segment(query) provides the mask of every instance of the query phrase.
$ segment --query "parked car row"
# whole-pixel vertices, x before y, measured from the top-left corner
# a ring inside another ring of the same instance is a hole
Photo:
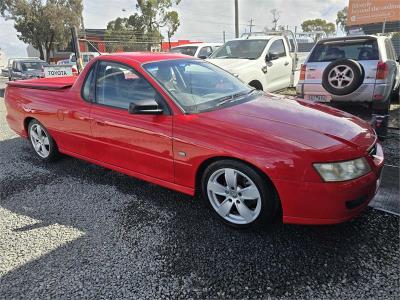
[[[171,49],[170,53],[180,53],[191,56],[204,59],[236,76],[245,83],[256,89],[268,92],[274,92],[291,87],[296,87],[298,97],[318,103],[342,103],[347,102],[368,104],[375,114],[379,114],[385,120],[382,124],[387,124],[387,117],[391,102],[399,99],[400,73],[399,61],[389,37],[366,35],[335,38],[324,38],[317,42],[310,52],[299,52],[296,36],[291,32],[286,30],[271,32],[248,34],[240,38],[229,41],[224,44],[212,43],[197,43],[178,46]],[[43,68],[46,64],[42,61],[15,59],[9,70],[9,80],[26,79],[36,77],[43,77]],[[68,59],[59,61],[58,65],[72,66],[74,74],[77,74],[75,54],[72,53]],[[84,66],[91,60],[100,54],[96,52],[82,52]],[[386,125],[378,129],[381,136],[386,135]]]

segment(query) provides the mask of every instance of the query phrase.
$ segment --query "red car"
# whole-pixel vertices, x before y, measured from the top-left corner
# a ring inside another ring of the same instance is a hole
[[[383,153],[374,131],[367,123],[345,112],[303,100],[290,99],[254,90],[227,72],[207,62],[178,54],[124,53],[97,57],[90,62],[79,77],[40,79],[9,83],[5,93],[8,125],[20,135],[29,139],[35,152],[42,160],[54,160],[60,152],[190,195],[199,192],[215,214],[224,222],[235,227],[245,227],[270,221],[280,215],[285,223],[316,224],[327,224],[343,222],[352,218],[365,208],[377,191],[383,163]]]

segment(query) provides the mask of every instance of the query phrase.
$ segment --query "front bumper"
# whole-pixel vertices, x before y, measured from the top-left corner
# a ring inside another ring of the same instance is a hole
[[[382,156],[378,159],[371,158],[370,163],[374,166],[371,172],[359,178],[344,182],[297,182],[285,180],[278,180],[274,183],[277,189],[282,205],[283,217],[283,223],[310,224],[333,224],[345,222],[353,218],[363,211],[376,194],[379,188],[381,175],[383,167],[383,155],[379,144],[379,151]]]

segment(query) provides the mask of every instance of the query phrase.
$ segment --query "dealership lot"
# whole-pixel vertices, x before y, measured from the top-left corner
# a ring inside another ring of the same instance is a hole
[[[206,207],[198,200],[76,159],[65,157],[53,164],[43,164],[37,159],[26,141],[16,137],[9,129],[5,121],[4,99],[0,98],[0,296],[6,298],[69,298],[73,297],[110,298],[134,297],[149,298],[191,297],[196,298],[237,298],[294,297],[331,298],[336,297],[359,298],[376,297],[395,298],[400,294],[398,267],[400,262],[398,226],[399,217],[370,208],[363,214],[351,222],[334,226],[313,227],[275,224],[266,229],[243,231],[232,230],[210,217]],[[394,137],[383,144],[390,164],[398,167],[398,138]]]

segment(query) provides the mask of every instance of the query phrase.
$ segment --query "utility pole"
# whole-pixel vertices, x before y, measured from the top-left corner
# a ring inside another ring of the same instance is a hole
[[[226,39],[226,34],[224,30],[223,32],[223,43],[225,43]]]
[[[83,39],[85,40],[87,39],[86,32],[84,24],[83,12],[82,11],[81,18],[81,29],[83,33]],[[86,42],[84,51],[88,51],[89,49],[87,48],[89,48]]]
[[[255,27],[255,25],[253,25],[253,23],[254,19],[250,19],[249,24],[249,31],[251,36],[252,31],[252,27]]]
[[[81,57],[80,48],[78,37],[77,29],[75,26],[71,28],[71,31],[74,49],[78,74],[83,70],[83,65]]]
[[[238,0],[235,0],[235,37],[238,38],[239,38],[239,15]]]

